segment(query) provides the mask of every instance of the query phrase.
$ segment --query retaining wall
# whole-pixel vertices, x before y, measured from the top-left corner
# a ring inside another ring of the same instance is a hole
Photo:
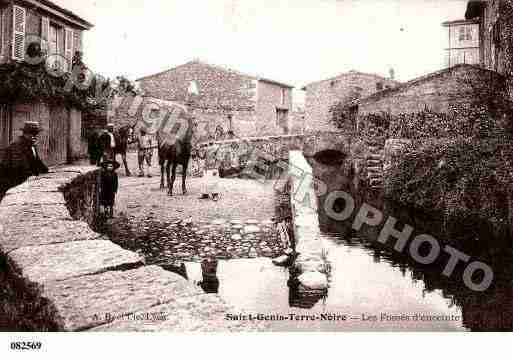
[[[289,155],[290,200],[294,227],[294,231],[296,258],[294,264],[291,269],[291,278],[296,281],[302,291],[327,291],[328,287],[328,282],[329,266],[327,260],[327,255],[320,231],[317,209],[317,199],[314,189],[312,168],[300,151],[291,151]]]
[[[234,311],[216,295],[206,294],[199,288],[178,275],[167,271],[157,266],[144,266],[144,260],[140,255],[123,249],[91,229],[90,224],[94,224],[97,169],[93,167],[69,167],[37,178],[33,177],[18,187],[9,190],[0,203],[0,291],[4,294],[0,300],[0,329],[23,331],[192,331],[244,331],[257,330],[262,328],[251,323],[225,321],[225,314]]]

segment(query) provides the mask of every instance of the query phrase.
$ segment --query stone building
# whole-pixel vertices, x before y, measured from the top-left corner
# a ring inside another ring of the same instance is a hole
[[[395,88],[399,83],[391,78],[387,78],[377,75],[353,71],[328,79],[308,84],[301,90],[306,91],[305,104],[306,111],[305,126],[305,132],[326,131],[334,130],[334,126],[330,122],[330,108],[336,103],[341,102],[348,105],[360,99],[371,95],[377,92],[391,88]]]
[[[78,52],[82,53],[82,37],[84,31],[91,29],[93,25],[71,12],[47,0],[0,0],[0,71],[4,74],[9,71],[15,71],[22,66],[29,68],[33,65],[34,58],[29,51],[35,45],[42,51],[38,51],[41,66],[48,65],[49,69],[65,72],[70,72],[73,56]],[[85,152],[85,139],[82,135],[82,111],[68,103],[55,101],[50,103],[42,99],[32,98],[29,102],[19,93],[19,99],[0,97],[0,148],[4,148],[20,134],[19,130],[25,121],[39,121],[43,129],[40,139],[40,156],[50,165],[63,163],[82,156]],[[4,83],[0,83],[0,90],[7,91]]]
[[[504,88],[503,76],[479,66],[465,64],[461,64],[417,78],[400,85],[396,88],[376,93],[361,100],[358,107],[358,113],[360,117],[365,114],[385,112],[394,115],[402,113],[414,113],[428,109],[435,112],[444,113],[453,106],[462,105],[471,105],[487,88]]]
[[[183,104],[192,101],[195,115],[203,133],[207,133],[206,139],[226,139],[232,132],[235,136],[242,137],[288,134],[291,130],[292,96],[293,86],[265,78],[242,73],[237,71],[203,62],[198,60],[194,60],[166,71],[138,79],[138,84],[145,97],[177,102]],[[191,88],[197,90],[198,94],[191,97],[189,93]]]

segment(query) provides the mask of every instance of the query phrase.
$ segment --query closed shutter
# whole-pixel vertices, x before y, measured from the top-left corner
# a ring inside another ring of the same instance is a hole
[[[13,29],[12,52],[12,58],[15,60],[24,60],[25,46],[25,40],[26,18],[26,11],[24,8],[17,6],[13,6]]]
[[[81,33],[79,30],[75,30],[73,34],[74,34],[73,39],[73,54],[78,51],[82,51],[81,48]]]
[[[48,54],[49,50],[49,46],[48,44],[50,36],[49,37],[50,29],[50,22],[49,18],[45,17],[42,17],[41,24],[41,47],[42,51],[46,54]]]
[[[69,64],[69,67],[67,67],[67,71],[71,71],[71,66],[73,58],[73,30],[69,28],[65,28],[65,56],[67,64]]]

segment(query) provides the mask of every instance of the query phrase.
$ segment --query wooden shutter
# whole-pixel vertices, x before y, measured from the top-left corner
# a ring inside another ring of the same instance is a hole
[[[25,48],[25,40],[26,18],[26,10],[22,7],[17,6],[13,6],[13,29],[12,52],[12,58],[15,60],[24,60]]]
[[[48,56],[49,48],[49,43],[48,45],[49,40],[50,26],[50,22],[49,18],[45,17],[42,17],[41,22],[41,47],[42,51],[46,53]]]
[[[67,70],[71,72],[71,66],[73,58],[73,30],[69,28],[65,28],[65,56],[67,64],[69,64]]]
[[[73,55],[78,51],[82,51],[81,48],[81,34],[80,30],[75,30],[73,33]]]

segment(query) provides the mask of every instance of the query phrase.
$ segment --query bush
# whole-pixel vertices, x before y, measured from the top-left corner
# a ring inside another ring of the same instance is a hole
[[[509,189],[512,188],[513,159],[510,142],[497,139],[491,139],[484,141],[478,141],[474,138],[457,137],[453,139],[437,140],[433,139],[416,142],[405,154],[398,165],[392,168],[389,177],[388,195],[393,199],[416,208],[443,213],[447,222],[460,223],[477,219],[485,221],[491,220],[508,223],[508,205],[507,201]]]

